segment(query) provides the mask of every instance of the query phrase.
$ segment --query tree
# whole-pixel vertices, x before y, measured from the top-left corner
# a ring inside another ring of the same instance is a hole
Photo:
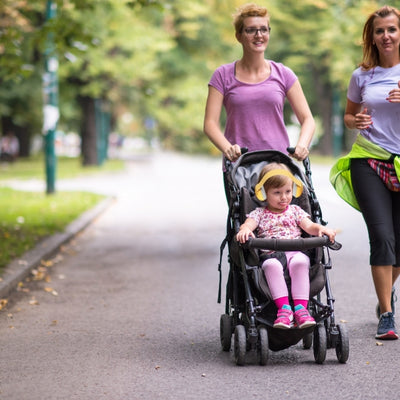
[[[148,10],[142,7],[132,7],[132,2],[123,2],[114,0],[104,3],[94,4],[90,10],[82,10],[72,16],[78,25],[85,23],[87,30],[94,35],[89,46],[80,44],[78,49],[70,57],[71,62],[64,63],[60,70],[60,77],[74,89],[82,110],[81,127],[83,160],[84,166],[98,163],[96,121],[96,101],[109,107],[112,114],[118,119],[118,113],[123,111],[135,98],[143,98],[149,82],[158,80],[159,70],[157,60],[158,54],[170,49],[173,44],[165,34],[161,25],[157,26],[156,21],[160,19],[159,8]]]
[[[379,7],[375,1],[324,0],[306,0],[299,2],[292,0],[276,0],[271,3],[273,7],[271,11],[274,36],[271,45],[271,52],[293,69],[298,75],[305,90],[306,96],[315,115],[320,117],[322,121],[322,132],[318,132],[320,137],[318,147],[322,154],[332,154],[334,141],[334,117],[333,113],[336,107],[341,124],[344,104],[346,100],[347,85],[352,72],[356,67],[361,55],[360,45],[362,29],[366,16]]]
[[[35,27],[42,23],[42,16],[40,12],[40,5],[38,1],[27,2],[14,0],[4,0],[0,5],[0,103],[1,131],[4,133],[10,130],[14,131],[20,142],[20,155],[25,156],[29,155],[31,133],[41,127],[41,102],[37,100],[36,92],[41,93],[41,77],[35,66],[39,57],[36,46],[34,44],[36,35]]]
[[[166,1],[138,0],[54,0],[58,7],[57,17],[48,22],[44,20],[45,0],[3,0],[0,4],[0,110],[3,130],[13,127],[28,150],[30,134],[42,130],[42,107],[41,78],[46,37],[52,33],[59,60],[60,128],[67,131],[80,131],[82,138],[83,164],[97,164],[99,160],[98,117],[106,115],[111,128],[128,135],[146,135],[146,121],[151,121],[152,134],[157,134],[164,147],[188,151],[212,152],[214,148],[202,132],[203,116],[208,82],[214,69],[222,63],[231,62],[240,57],[241,47],[235,39],[231,16],[235,8],[244,2],[239,0],[174,0]],[[351,0],[270,0],[267,5],[271,16],[272,34],[266,57],[285,63],[298,75],[315,116],[322,121],[319,148],[324,154],[331,154],[335,128],[333,121],[341,120],[348,82],[352,71],[361,59],[360,41],[362,28],[367,15],[379,6],[383,1]],[[134,123],[129,125],[123,123],[128,114]],[[339,114],[333,119],[333,110]]]
[[[16,125],[19,121],[16,117],[17,103],[24,104],[25,98],[21,95],[26,91],[37,99],[31,103],[36,105],[35,121],[41,120],[41,90],[38,84],[43,68],[42,56],[48,34],[52,34],[60,63],[61,125],[71,127],[80,125],[84,148],[83,152],[85,164],[97,163],[97,153],[95,122],[95,105],[99,100],[105,104],[113,104],[116,108],[128,98],[132,98],[128,91],[140,91],[144,80],[156,78],[154,73],[157,69],[155,52],[168,48],[168,40],[162,32],[162,28],[155,29],[153,25],[154,17],[148,21],[140,16],[147,6],[157,6],[158,2],[149,0],[125,1],[111,0],[97,1],[93,0],[82,2],[78,0],[55,1],[58,6],[57,16],[51,20],[44,22],[44,11],[45,1],[25,1],[7,0],[0,9],[3,18],[0,50],[5,57],[0,57],[3,68],[0,72],[0,82],[3,81],[0,91],[0,109],[8,124]],[[23,119],[32,114],[29,107],[19,106],[24,112]],[[134,30],[144,40],[128,40]],[[30,126],[33,131],[41,131],[38,123]],[[65,115],[63,100],[64,95],[68,102]],[[72,99],[77,99],[77,107],[71,106]],[[145,70],[140,67],[147,64]]]

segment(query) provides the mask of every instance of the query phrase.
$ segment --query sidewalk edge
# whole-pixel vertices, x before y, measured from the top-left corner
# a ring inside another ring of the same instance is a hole
[[[13,291],[17,289],[18,283],[25,279],[31,272],[31,270],[39,265],[42,260],[50,257],[56,253],[62,245],[69,241],[77,234],[88,226],[92,221],[106,210],[110,205],[116,201],[115,197],[107,197],[93,208],[88,210],[82,214],[65,228],[64,232],[57,233],[47,238],[40,242],[32,249],[28,251],[7,265],[2,274],[0,285],[0,298],[7,298]]]

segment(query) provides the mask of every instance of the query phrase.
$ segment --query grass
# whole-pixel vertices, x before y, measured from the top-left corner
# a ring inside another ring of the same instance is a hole
[[[66,226],[87,210],[93,207],[102,200],[105,196],[86,192],[57,192],[53,194],[24,192],[5,187],[0,187],[0,275],[8,263],[34,247],[40,240],[57,232],[62,232]],[[21,159],[12,164],[0,165],[0,183],[6,184],[8,179],[45,179],[45,170],[43,158],[37,157],[30,159]],[[111,172],[123,169],[124,165],[122,161],[115,160],[107,161],[102,167],[83,167],[78,159],[60,158],[57,161],[57,178],[68,178],[90,174]]]
[[[5,180],[16,179],[22,180],[33,179],[46,179],[45,162],[43,156],[39,155],[31,158],[20,158],[16,163],[0,164],[0,182]],[[55,169],[56,173],[56,179],[70,178],[78,176],[96,174],[100,172],[107,172],[118,171],[124,168],[124,163],[120,160],[109,160],[100,166],[82,166],[80,159],[76,158],[58,157]]]

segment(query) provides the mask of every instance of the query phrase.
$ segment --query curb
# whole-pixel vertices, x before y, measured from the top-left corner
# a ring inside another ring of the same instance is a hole
[[[88,226],[91,222],[108,208],[116,199],[113,197],[108,197],[97,205],[83,213],[75,220],[67,226],[63,233],[57,233],[46,239],[38,243],[35,248],[28,251],[7,265],[1,277],[0,288],[0,298],[7,298],[13,291],[17,289],[18,283],[25,279],[31,272],[31,270],[39,265],[43,259],[49,258],[57,252],[61,246],[73,238],[77,234]]]

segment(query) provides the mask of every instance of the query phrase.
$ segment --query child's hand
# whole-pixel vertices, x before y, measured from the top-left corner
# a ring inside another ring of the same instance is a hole
[[[322,236],[322,234],[325,234],[333,244],[334,240],[335,242],[336,231],[332,229],[326,227],[322,227],[320,236]]]
[[[255,237],[254,233],[246,226],[242,226],[236,236],[237,241],[238,241],[241,243],[245,243],[249,238],[250,237]]]

